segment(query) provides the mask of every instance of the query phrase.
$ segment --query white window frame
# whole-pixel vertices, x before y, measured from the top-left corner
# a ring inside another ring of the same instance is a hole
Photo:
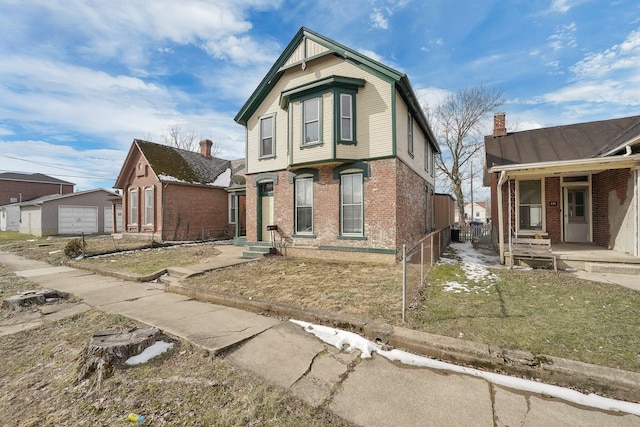
[[[148,187],[144,189],[144,225],[154,225],[154,187]]]
[[[340,93],[340,114],[339,121],[340,119],[339,132],[339,140],[343,141],[354,142],[354,118],[353,99],[354,95],[345,93]],[[348,99],[349,101],[348,114],[345,114],[343,107],[343,99]],[[344,124],[344,120],[348,120],[348,138],[345,138],[343,131],[345,127]]]
[[[301,102],[302,108],[302,133],[301,146],[311,146],[321,144],[322,140],[322,96],[306,99]],[[307,141],[307,124],[317,123],[318,131],[318,139],[311,141]],[[306,113],[306,104],[315,101],[317,106],[317,118],[311,120],[307,120]]]
[[[545,181],[544,177],[527,177],[527,178],[516,179],[516,223],[517,231],[519,235],[546,233],[546,220],[545,197]],[[540,228],[520,228],[520,214],[521,206],[534,206],[534,204],[520,204],[521,194],[520,186],[522,182],[527,182],[530,181],[540,181],[540,213],[541,217],[540,221],[541,225]]]
[[[312,235],[314,231],[314,198],[313,177],[302,177],[300,178],[296,178],[294,182],[294,198],[295,196],[294,205],[294,220],[295,234],[300,235]],[[310,230],[298,230],[298,213],[300,208],[311,209],[311,226]],[[311,196],[311,200],[303,204],[299,204],[298,192],[299,186],[303,183],[310,186]]]
[[[340,235],[345,236],[360,237],[364,235],[364,173],[347,173],[340,176]],[[360,206],[360,231],[345,231],[345,207],[349,206]],[[345,195],[345,179],[353,180],[357,180],[360,186],[360,198],[357,203],[353,200],[348,204],[344,203]]]
[[[275,157],[275,144],[276,140],[275,136],[276,132],[275,125],[275,113],[266,115],[259,118],[258,124],[259,128],[259,158],[268,158]],[[263,123],[270,120],[271,126],[271,135],[265,135],[263,127]],[[271,152],[266,153],[264,149],[264,141],[270,138],[271,140]]]
[[[128,223],[132,225],[138,225],[138,219],[139,197],[139,193],[137,188],[129,189],[129,212]]]

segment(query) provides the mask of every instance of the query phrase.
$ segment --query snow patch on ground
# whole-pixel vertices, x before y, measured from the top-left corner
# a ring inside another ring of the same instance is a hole
[[[481,292],[490,294],[490,290],[498,279],[487,267],[489,265],[499,267],[499,259],[497,255],[487,255],[477,250],[469,243],[458,243],[452,242],[443,254],[438,262],[440,264],[459,264],[464,273],[464,277],[459,281],[447,282],[442,285],[444,291],[458,293],[469,293],[473,292],[477,294]]]
[[[396,349],[390,350],[383,350],[381,346],[358,335],[350,332],[297,320],[290,319],[291,322],[300,326],[307,332],[311,333],[326,343],[332,345],[342,351],[352,352],[357,349],[361,351],[360,358],[371,358],[374,352],[392,361],[397,361],[405,364],[414,366],[448,371],[482,378],[494,384],[517,390],[546,395],[577,404],[608,411],[617,411],[636,415],[640,415],[640,404],[607,398],[593,394],[586,394],[573,390],[561,387],[504,375],[492,373],[439,361],[420,356]]]
[[[169,349],[173,347],[174,343],[170,343],[163,341],[156,341],[155,343],[148,347],[141,353],[135,356],[129,358],[124,362],[128,365],[136,365],[148,362],[152,358],[162,354]]]

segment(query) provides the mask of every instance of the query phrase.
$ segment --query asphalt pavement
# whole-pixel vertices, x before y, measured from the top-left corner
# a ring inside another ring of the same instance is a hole
[[[74,294],[83,301],[77,304],[64,304],[25,325],[13,325],[13,329],[0,328],[0,336],[95,308],[111,313],[123,315],[204,347],[242,369],[251,372],[288,391],[315,406],[323,406],[357,425],[370,426],[505,426],[509,425],[532,426],[640,426],[640,416],[619,412],[609,412],[581,406],[558,399],[497,385],[473,376],[398,364],[374,354],[372,358],[361,359],[358,352],[346,353],[317,339],[293,323],[235,308],[195,300],[188,296],[169,292],[164,284],[122,280],[68,267],[54,267],[45,263],[21,258],[13,254],[0,252],[0,262],[15,273],[44,287]],[[200,271],[244,261],[231,245],[217,264],[199,265]]]

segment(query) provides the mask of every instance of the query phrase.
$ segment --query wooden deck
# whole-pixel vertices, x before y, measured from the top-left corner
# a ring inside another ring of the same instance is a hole
[[[619,269],[627,266],[630,271],[636,271],[628,274],[640,274],[640,257],[618,252],[599,246],[591,244],[575,243],[554,243],[552,246],[552,254],[556,256],[558,268],[562,269],[569,268],[591,271],[595,265],[604,266],[612,266],[613,273],[614,266]],[[509,259],[508,245],[507,243],[505,257]]]

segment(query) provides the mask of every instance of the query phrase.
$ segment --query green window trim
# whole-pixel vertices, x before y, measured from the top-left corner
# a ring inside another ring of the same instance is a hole
[[[358,172],[362,173],[364,178],[370,178],[370,165],[365,162],[355,162],[351,163],[346,163],[336,167],[333,170],[333,178],[338,180],[344,172],[348,170],[355,169],[359,170]]]
[[[259,183],[270,181],[268,182],[273,182],[274,186],[278,185],[278,175],[274,173],[270,173],[268,172],[266,173],[261,173],[253,177],[252,183],[254,187],[257,187]]]
[[[275,144],[276,140],[276,120],[275,122],[276,113],[272,113],[260,117],[258,120],[259,132],[259,160],[276,158],[276,148]],[[269,144],[270,150],[265,150],[267,142]]]
[[[350,91],[338,90],[334,92],[334,130],[335,140],[337,144],[350,145],[357,145],[357,139],[356,130],[357,118],[356,114],[357,110],[356,105],[356,98],[357,91]],[[343,125],[345,117],[343,109],[343,97],[350,100],[350,109],[348,118],[350,122],[350,127],[349,131],[350,135],[350,139],[343,138]]]

